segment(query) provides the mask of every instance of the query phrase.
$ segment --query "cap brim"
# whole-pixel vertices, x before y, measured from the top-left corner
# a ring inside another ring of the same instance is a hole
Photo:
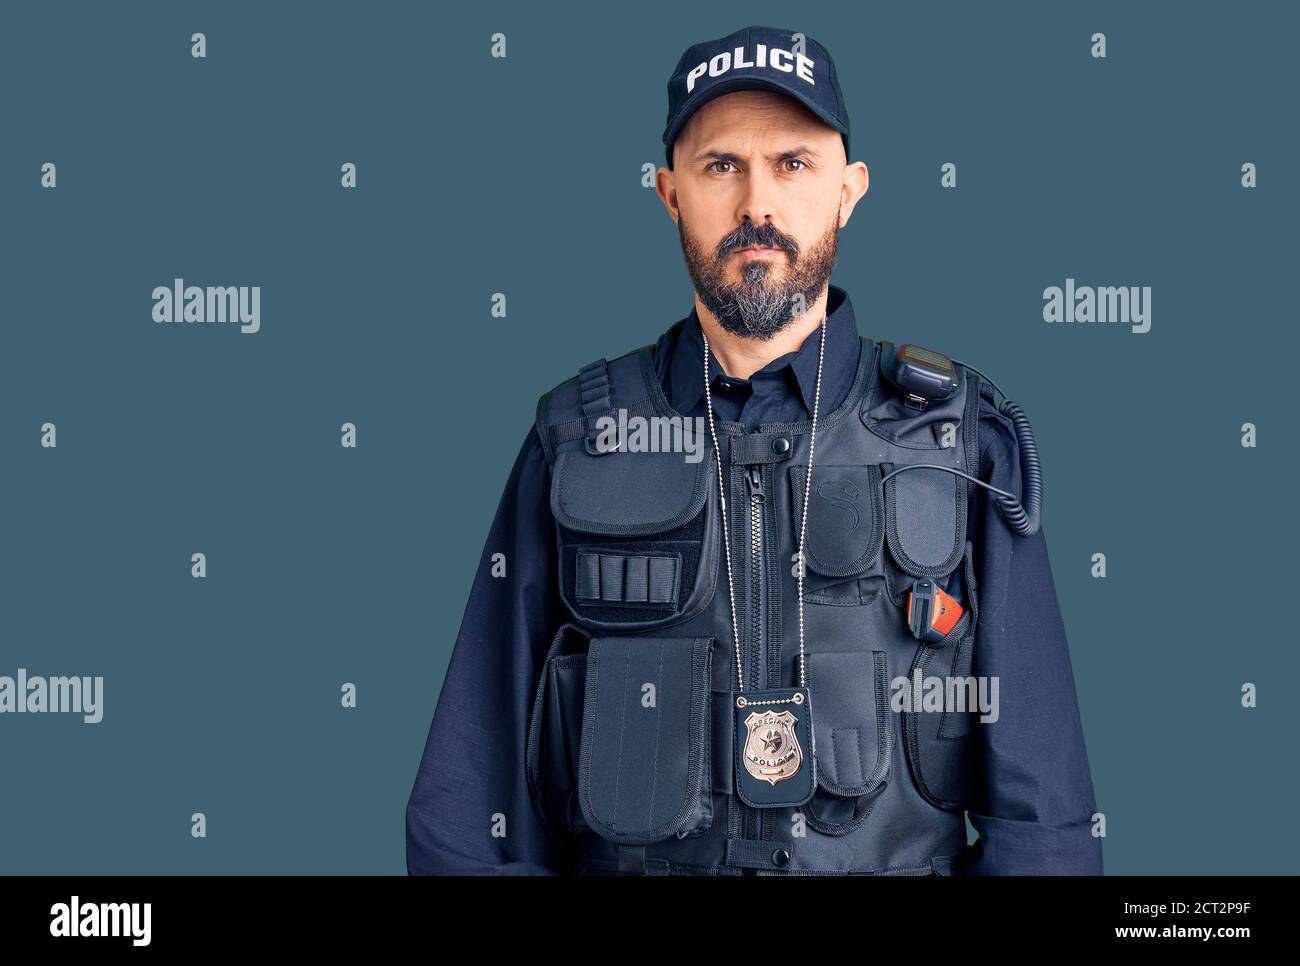
[[[843,135],[848,133],[844,126],[821,106],[806,99],[798,87],[771,78],[740,75],[727,79],[698,92],[686,101],[671,124],[664,130],[663,141],[666,146],[673,143],[686,123],[697,110],[708,102],[726,94],[744,90],[768,90],[788,96],[797,101],[825,123]]]

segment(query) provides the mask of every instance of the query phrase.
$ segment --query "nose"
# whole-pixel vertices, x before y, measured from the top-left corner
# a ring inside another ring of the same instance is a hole
[[[774,185],[772,179],[763,172],[750,171],[744,177],[744,185],[735,214],[738,222],[748,219],[753,225],[769,225],[776,213]]]

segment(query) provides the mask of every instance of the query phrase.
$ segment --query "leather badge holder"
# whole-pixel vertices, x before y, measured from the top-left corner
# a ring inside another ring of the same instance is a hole
[[[809,689],[800,687],[731,693],[735,724],[735,777],[738,795],[746,805],[756,808],[793,807],[803,805],[812,798],[815,788],[815,759]]]

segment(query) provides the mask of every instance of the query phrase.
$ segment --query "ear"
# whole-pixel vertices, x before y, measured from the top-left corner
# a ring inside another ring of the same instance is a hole
[[[846,226],[858,201],[864,196],[868,189],[869,183],[869,172],[865,163],[861,161],[846,165],[842,187],[839,222],[839,228]]]
[[[655,188],[656,194],[664,205],[673,221],[678,221],[680,212],[675,184],[675,173],[671,169],[661,166],[656,170],[655,181]]]

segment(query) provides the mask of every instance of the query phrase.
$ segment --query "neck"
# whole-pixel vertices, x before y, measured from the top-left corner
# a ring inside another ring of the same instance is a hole
[[[739,379],[747,379],[774,359],[800,348],[807,337],[816,331],[825,317],[825,310],[829,291],[828,287],[823,289],[818,299],[808,305],[804,314],[794,319],[771,339],[766,341],[733,334],[722,327],[711,312],[704,307],[697,294],[695,301],[696,312],[709,343],[710,352],[715,356],[727,375]]]

